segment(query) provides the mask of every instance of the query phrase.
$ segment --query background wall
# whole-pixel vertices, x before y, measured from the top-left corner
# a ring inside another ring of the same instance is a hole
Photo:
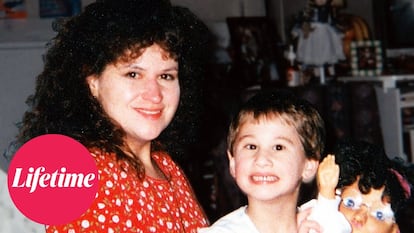
[[[223,0],[171,0],[172,3],[178,5],[185,6],[189,8],[194,12],[201,18],[205,20],[212,21],[219,21],[224,19],[229,16],[238,16],[242,15],[243,8],[245,16],[254,15],[265,15],[265,0],[226,0],[223,4]],[[37,0],[28,0],[26,1],[29,18],[35,18],[39,16],[39,8]],[[82,0],[82,6],[85,6],[95,1],[93,0]]]
[[[26,109],[25,99],[33,92],[35,76],[40,72],[42,64],[42,56],[45,44],[54,34],[51,28],[52,19],[39,19],[39,9],[37,0],[27,0],[28,19],[10,22],[5,20],[0,20],[0,76],[2,83],[0,87],[0,106],[2,110],[0,117],[0,155],[4,151],[9,143],[13,138],[17,131],[15,124],[20,120],[23,113]],[[284,26],[291,18],[305,7],[307,0],[183,0],[172,0],[173,4],[186,6],[202,19],[217,36],[217,42],[220,47],[225,48],[229,45],[229,36],[225,19],[232,16],[264,16],[268,14],[275,22],[281,35],[284,33]],[[359,0],[357,1],[348,1],[344,11],[364,17],[372,29],[373,25],[372,0]],[[82,0],[82,5],[85,6],[95,0]],[[0,167],[5,164],[0,158]]]
[[[188,7],[191,10],[202,19],[209,22],[220,21],[225,21],[225,17],[240,16],[264,16],[266,13],[265,4],[265,0],[228,0],[224,1],[220,0],[171,0],[173,4],[184,6]]]
[[[270,16],[274,18],[278,23],[283,22],[281,14],[282,16],[283,13],[285,22],[291,16],[299,12],[306,4],[308,0],[226,0],[224,4],[222,0],[172,0],[173,4],[181,5],[189,8],[205,21],[224,21],[227,16],[238,16],[242,15],[249,16],[265,15],[266,13],[265,5],[269,5],[269,9]],[[363,17],[367,21],[370,26],[373,26],[373,21],[372,2],[375,0],[347,0],[344,12],[349,12]],[[29,18],[35,18],[39,16],[38,11],[39,11],[38,2],[35,0],[26,1],[29,15]],[[85,6],[95,0],[82,0],[82,5]]]
[[[279,30],[280,35],[284,40],[286,37],[286,31],[283,31],[283,28],[291,21],[293,16],[302,10],[307,5],[307,0],[268,0],[268,11],[269,17],[273,19]],[[373,8],[372,4],[374,0],[347,0],[349,1],[343,0],[346,1],[345,5],[341,12],[354,14],[363,17],[367,22],[372,31],[374,27],[373,14]]]
[[[285,40],[286,34],[285,25],[291,21],[293,16],[302,10],[306,5],[308,0],[226,0],[224,4],[222,0],[171,0],[173,4],[184,6],[189,8],[215,30],[216,26],[225,22],[225,17],[240,16],[263,16],[267,14],[276,24],[282,39]],[[345,13],[350,13],[361,16],[365,19],[372,30],[374,29],[373,11],[372,6],[373,0],[345,0],[345,6],[341,11]],[[39,9],[37,1],[31,0],[27,2],[29,18],[38,18],[39,14],[38,13]],[[82,4],[84,7],[95,0],[82,0]]]
[[[263,16],[267,14],[274,20],[279,30],[280,36],[282,36],[285,23],[289,22],[295,14],[299,13],[307,4],[308,0],[226,0],[224,4],[221,0],[171,0],[175,4],[182,5],[187,7],[209,24],[215,23],[224,22],[226,17],[233,16]],[[341,12],[354,14],[363,17],[367,22],[372,31],[374,27],[373,12],[372,5],[374,0],[345,0],[345,5]]]

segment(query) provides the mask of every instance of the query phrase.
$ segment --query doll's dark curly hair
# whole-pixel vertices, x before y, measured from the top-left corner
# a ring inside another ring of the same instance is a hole
[[[400,160],[391,160],[386,154],[381,146],[362,141],[352,140],[346,140],[338,143],[335,150],[335,161],[340,167],[340,176],[338,184],[338,188],[342,188],[353,184],[359,177],[358,186],[361,193],[365,194],[369,193],[372,189],[378,189],[384,187],[383,198],[391,203],[391,207],[398,220],[398,214],[410,197],[412,186],[409,184],[413,181],[409,179],[408,170]]]
[[[107,64],[114,62],[118,59],[129,59],[140,56],[142,49],[157,43],[179,62],[179,78],[181,94],[180,103],[175,117],[169,127],[164,131],[155,145],[161,144],[170,149],[173,141],[177,148],[186,143],[191,142],[199,114],[201,99],[200,93],[204,67],[207,57],[205,49],[207,45],[209,32],[205,24],[187,9],[182,7],[174,6],[167,0],[100,0],[87,6],[81,14],[55,23],[54,27],[57,32],[56,36],[51,40],[45,58],[44,69],[37,78],[35,94],[28,98],[30,110],[25,113],[18,137],[18,142],[22,144],[34,137],[44,134],[56,133],[70,136],[89,148],[96,147],[109,152],[114,152],[121,158],[126,156],[122,149],[124,132],[113,124],[96,100],[91,94],[86,81],[86,77],[93,74],[98,75],[103,71]],[[133,52],[131,58],[125,55],[126,49]]]

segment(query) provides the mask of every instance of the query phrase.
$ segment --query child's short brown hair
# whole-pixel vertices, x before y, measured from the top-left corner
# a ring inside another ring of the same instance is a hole
[[[295,127],[299,135],[306,157],[319,160],[323,152],[325,145],[325,125],[323,120],[317,110],[308,102],[287,91],[261,91],[246,102],[241,108],[230,124],[227,140],[227,146],[229,151],[232,152],[235,139],[240,128],[246,121],[251,120],[258,121],[264,118],[279,118],[287,124]]]

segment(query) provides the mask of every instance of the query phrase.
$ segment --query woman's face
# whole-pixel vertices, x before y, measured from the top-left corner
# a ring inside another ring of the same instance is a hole
[[[351,225],[353,233],[394,233],[398,232],[398,226],[395,222],[394,215],[389,202],[383,201],[382,194],[383,196],[384,187],[377,189],[373,189],[367,194],[362,194],[358,187],[358,180],[351,185],[344,188],[341,195],[342,201],[339,208],[340,212],[343,213]]]
[[[144,144],[156,138],[168,125],[171,121],[175,113],[179,103],[180,89],[178,77],[178,63],[174,59],[170,58],[167,52],[157,45],[152,45],[144,50],[140,57],[126,61],[121,60],[113,64],[108,64],[100,76],[91,76],[87,79],[91,92],[98,100],[109,117],[126,132],[126,137],[127,143]]]

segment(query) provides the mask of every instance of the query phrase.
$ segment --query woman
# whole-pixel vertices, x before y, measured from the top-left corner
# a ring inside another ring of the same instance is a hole
[[[87,212],[72,222],[62,226],[46,226],[47,232],[153,232],[196,232],[197,228],[207,226],[207,220],[182,170],[174,163],[165,149],[170,148],[173,139],[178,148],[186,138],[177,129],[185,130],[190,137],[194,118],[182,115],[195,116],[199,80],[205,55],[200,52],[205,46],[207,29],[188,9],[172,6],[168,0],[102,0],[87,6],[83,12],[57,26],[58,34],[51,42],[47,55],[43,72],[38,76],[35,94],[30,98],[31,110],[25,113],[18,139],[21,144],[39,135],[53,133],[67,135],[77,140],[89,149],[96,162],[100,176],[100,186],[96,199]],[[187,124],[179,124],[185,120]]]

